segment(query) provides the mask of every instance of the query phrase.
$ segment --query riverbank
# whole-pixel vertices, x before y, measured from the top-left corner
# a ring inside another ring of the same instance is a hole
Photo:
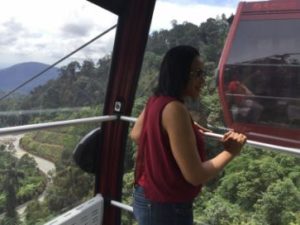
[[[44,201],[43,200],[45,196],[45,192],[51,181],[49,174],[51,172],[52,174],[55,173],[55,164],[50,161],[44,159],[40,157],[38,157],[27,152],[20,147],[20,142],[21,138],[25,135],[21,134],[18,134],[20,135],[12,135],[0,136],[0,145],[4,145],[6,151],[11,151],[13,155],[19,159],[24,155],[27,154],[35,160],[40,171],[45,174],[48,178],[46,187],[42,194],[38,197],[39,202],[40,201]],[[24,212],[28,203],[25,203],[17,207],[17,212],[18,210],[19,215],[22,215]]]

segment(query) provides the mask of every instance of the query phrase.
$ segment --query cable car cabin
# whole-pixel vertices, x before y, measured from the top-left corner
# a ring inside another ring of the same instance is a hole
[[[284,1],[272,0],[274,1],[250,2],[240,2],[228,35],[222,54],[219,65],[219,92],[224,110],[224,115],[225,123],[230,127],[248,134],[249,139],[290,147],[300,148],[300,1],[294,0],[288,0]]]

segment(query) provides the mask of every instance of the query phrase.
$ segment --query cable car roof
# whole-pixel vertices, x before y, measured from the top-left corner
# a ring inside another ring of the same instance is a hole
[[[118,15],[122,12],[124,5],[129,1],[119,0],[87,0],[111,12]]]

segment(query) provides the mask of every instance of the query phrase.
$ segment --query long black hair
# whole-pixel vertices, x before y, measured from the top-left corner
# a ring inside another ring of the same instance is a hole
[[[181,45],[173,48],[168,51],[164,57],[161,64],[158,81],[158,85],[154,91],[154,95],[158,96],[163,95],[169,96],[177,98],[181,98],[182,92],[186,86],[189,80],[189,76],[191,65],[195,57],[199,56],[198,50],[193,47],[185,45]]]

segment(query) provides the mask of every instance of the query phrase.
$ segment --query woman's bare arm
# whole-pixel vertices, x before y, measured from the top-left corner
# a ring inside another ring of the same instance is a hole
[[[188,111],[182,103],[174,101],[168,104],[163,111],[162,118],[162,124],[169,137],[172,153],[185,179],[190,183],[196,186],[196,185],[203,184],[218,174],[239,152],[245,141],[245,136],[241,134],[230,132],[225,135],[224,141],[227,145],[225,150],[212,159],[201,163],[201,161],[197,148],[196,140]]]
[[[199,131],[199,132],[203,133],[207,132],[211,132],[213,131],[209,129],[202,126],[196,122],[194,120],[194,123],[197,127]]]
[[[144,116],[144,110],[143,110],[137,119],[137,120],[134,125],[130,133],[130,137],[137,145],[138,143],[138,142],[141,132],[143,124]]]

